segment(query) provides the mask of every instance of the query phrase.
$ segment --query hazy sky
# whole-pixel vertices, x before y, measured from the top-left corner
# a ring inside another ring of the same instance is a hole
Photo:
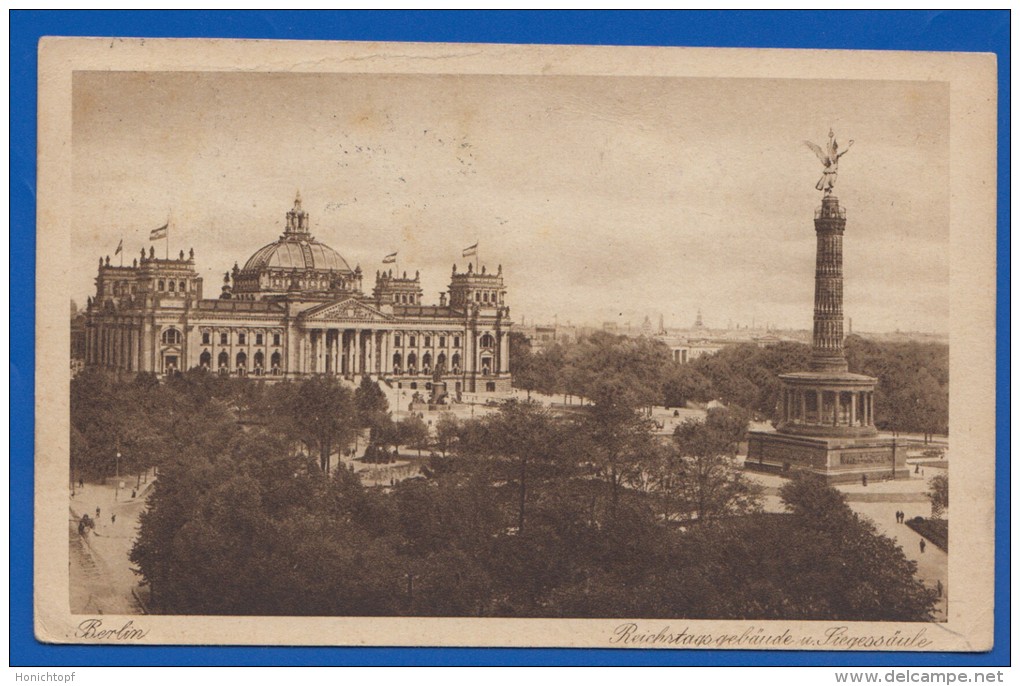
[[[479,240],[482,260],[492,269],[502,262],[514,319],[633,323],[662,314],[668,326],[690,325],[700,307],[708,326],[768,321],[780,327],[810,328],[815,244],[812,217],[821,195],[814,187],[822,167],[802,139],[822,144],[831,125],[842,145],[854,138],[854,148],[841,160],[837,192],[849,216],[844,241],[845,311],[857,330],[948,330],[948,309],[948,88],[943,83],[626,77],[76,72],[74,80],[73,148],[75,213],[72,294],[80,303],[93,291],[97,257],[112,253],[123,236],[128,264],[172,209],[171,253],[194,247],[207,298],[218,296],[223,272],[277,238],[299,188],[316,237],[365,270],[368,292],[383,255],[398,250],[400,270],[421,270],[426,302],[437,302],[453,264],[466,265],[460,249]]]

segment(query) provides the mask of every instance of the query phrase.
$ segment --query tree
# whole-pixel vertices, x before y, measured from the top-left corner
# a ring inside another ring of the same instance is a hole
[[[423,420],[415,414],[411,414],[398,424],[399,429],[400,443],[409,447],[416,449],[420,458],[422,448],[427,448],[429,444],[429,433],[428,428]]]
[[[780,493],[784,503],[795,517],[797,543],[785,542],[787,546],[799,545],[803,561],[796,567],[785,570],[786,574],[803,574],[803,580],[809,582],[800,601],[810,613],[823,617],[849,620],[930,621],[937,595],[916,578],[917,564],[905,557],[902,550],[892,539],[878,534],[873,524],[861,518],[847,505],[845,496],[818,476],[799,473],[782,487]]]
[[[949,506],[949,480],[947,475],[943,474],[939,474],[929,480],[929,489],[926,494],[931,504],[931,510],[932,518],[937,519],[942,519],[945,511]]]
[[[669,368],[663,382],[663,404],[667,407],[684,407],[689,401],[700,402],[709,402],[712,398],[712,390],[711,383],[707,377],[691,365],[674,365]]]
[[[645,388],[630,386],[624,378],[618,377],[606,380],[592,389],[592,404],[589,408],[583,433],[589,444],[589,455],[593,458],[597,471],[609,486],[611,518],[616,519],[621,492],[627,484],[638,479],[642,469],[642,462],[655,452],[650,421],[635,409],[643,403]]]
[[[461,426],[456,416],[451,413],[442,413],[436,423],[436,443],[445,458],[458,439]]]
[[[760,509],[760,487],[745,478],[735,459],[738,445],[744,438],[748,425],[748,416],[738,408],[729,409],[715,408],[709,410],[704,421],[691,419],[676,427],[673,437],[679,457],[661,482],[668,499],[676,503],[679,510],[701,521],[729,514],[745,514]]]
[[[510,351],[510,369],[513,379],[513,386],[526,390],[528,399],[530,400],[532,391],[537,389],[540,385],[540,365],[532,351],[531,345],[525,335],[519,332],[513,331],[510,335],[509,343]]]
[[[550,477],[549,471],[554,471],[560,454],[558,449],[561,444],[562,426],[548,410],[535,403],[510,400],[502,404],[499,411],[478,421],[477,430],[467,432],[462,439],[464,449],[475,456],[486,457],[504,463],[506,479],[516,481],[517,499],[517,529],[520,534],[525,530],[527,505],[530,487],[533,481]]]
[[[357,415],[352,392],[333,378],[315,376],[296,384],[286,382],[274,385],[269,401],[272,405],[271,420],[276,431],[300,441],[310,450],[318,454],[321,470],[328,474],[331,469],[331,456],[334,450],[343,449],[353,440],[357,426]]]
[[[389,412],[389,406],[385,395],[378,383],[367,376],[363,376],[359,386],[355,391],[354,396],[358,419],[358,426],[362,428],[368,428],[373,426],[379,421],[379,417]]]

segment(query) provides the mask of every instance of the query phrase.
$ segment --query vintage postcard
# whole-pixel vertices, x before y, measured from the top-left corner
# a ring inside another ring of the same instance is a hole
[[[39,640],[58,643],[421,646],[525,646],[696,649],[983,651],[993,646],[996,64],[993,56],[976,54],[481,45],[51,38],[40,43],[38,190],[35,625]]]

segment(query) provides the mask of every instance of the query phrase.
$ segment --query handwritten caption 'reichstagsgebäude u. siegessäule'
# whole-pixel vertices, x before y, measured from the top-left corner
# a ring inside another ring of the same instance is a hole
[[[609,640],[611,645],[633,647],[713,648],[841,649],[906,649],[917,650],[926,648],[934,642],[926,636],[927,628],[921,627],[911,633],[898,630],[874,633],[852,631],[848,626],[831,626],[816,634],[800,634],[790,629],[780,631],[751,626],[739,632],[731,633],[714,633],[693,631],[688,627],[674,627],[667,625],[652,627],[630,622],[617,625]]]

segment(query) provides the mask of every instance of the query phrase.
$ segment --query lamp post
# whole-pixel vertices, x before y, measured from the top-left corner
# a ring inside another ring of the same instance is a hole
[[[117,480],[115,486],[115,501],[119,500],[119,486],[120,482],[119,465],[121,454],[119,450],[116,453],[116,478]]]

